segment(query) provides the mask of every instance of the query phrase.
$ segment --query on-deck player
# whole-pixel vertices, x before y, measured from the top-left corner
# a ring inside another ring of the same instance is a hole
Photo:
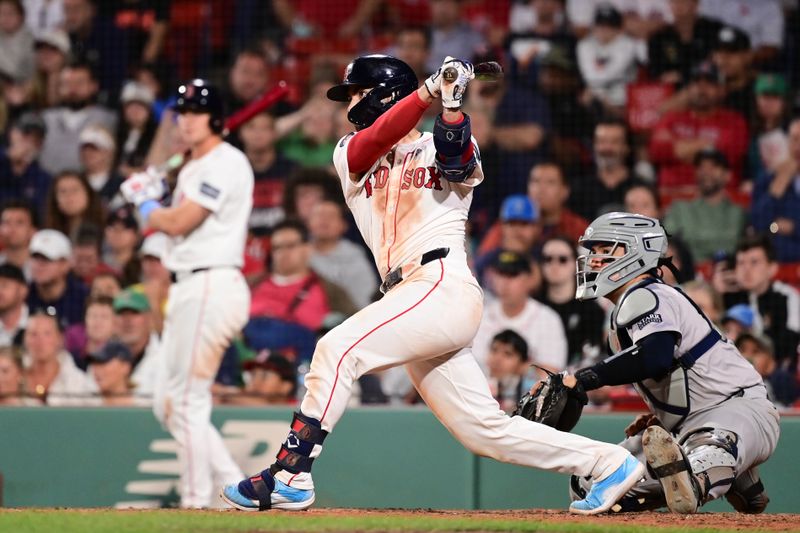
[[[562,432],[501,412],[469,347],[481,319],[483,293],[466,264],[465,227],[473,190],[483,179],[479,151],[471,134],[469,117],[460,112],[463,92],[474,75],[470,64],[450,58],[420,87],[410,66],[390,56],[374,55],[357,58],[347,67],[343,83],[328,90],[328,98],[349,103],[348,118],[359,130],[340,139],[333,156],[348,205],[381,273],[383,298],[360,311],[323,337],[318,343],[305,382],[307,391],[274,464],[259,474],[224,488],[222,498],[241,510],[304,509],[314,503],[314,487],[310,471],[324,441],[345,410],[355,379],[369,372],[404,364],[422,398],[448,430],[474,453],[512,463],[566,473],[573,472],[595,479],[595,489],[584,502],[573,504],[572,511],[590,514],[606,510],[644,473],[644,466],[621,447]],[[433,133],[423,133],[414,128],[433,99],[441,97],[445,110],[437,117]],[[441,83],[444,67],[455,67],[459,74],[453,83]]]
[[[180,467],[181,506],[190,509],[210,506],[215,481],[225,483],[240,479],[243,475],[225,447],[220,435],[210,421],[212,398],[210,389],[219,367],[223,353],[230,341],[246,325],[250,300],[249,289],[241,273],[248,218],[252,208],[253,172],[244,154],[222,140],[223,108],[221,96],[215,87],[202,80],[194,80],[179,87],[175,108],[178,113],[178,130],[191,149],[191,157],[180,171],[170,207],[162,207],[158,201],[165,193],[162,176],[146,173],[135,174],[123,183],[121,190],[126,199],[137,206],[140,215],[150,228],[164,232],[173,238],[163,264],[174,273],[166,313],[162,346],[165,377],[156,394],[154,410],[177,442]]]
[[[621,444],[651,465],[647,475],[614,508],[619,511],[636,511],[668,506],[671,511],[683,514],[696,512],[701,505],[724,494],[738,512],[763,513],[769,500],[756,468],[775,451],[780,429],[777,410],[769,400],[761,376],[683,291],[661,282],[660,267],[672,265],[666,256],[667,235],[656,219],[628,213],[608,213],[593,221],[579,241],[585,252],[579,257],[577,298],[583,301],[605,296],[614,303],[608,342],[614,354],[598,364],[577,371],[575,376],[586,391],[606,385],[634,384],[653,414],[641,416],[625,430],[629,438]],[[571,491],[574,498],[583,498],[590,481],[572,477]]]

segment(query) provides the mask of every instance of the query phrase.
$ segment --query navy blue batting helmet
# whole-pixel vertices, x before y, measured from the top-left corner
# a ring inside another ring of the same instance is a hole
[[[179,113],[188,111],[198,113],[207,113],[211,115],[210,124],[211,129],[216,133],[222,132],[224,119],[224,106],[221,94],[218,89],[207,81],[202,79],[195,79],[183,84],[178,88],[176,102],[171,108]]]
[[[409,65],[398,59],[390,56],[377,54],[358,57],[346,67],[343,83],[330,88],[327,92],[328,98],[335,101],[350,102],[350,89],[373,88],[370,92],[348,112],[348,120],[360,129],[370,126],[377,118],[400,100],[417,89],[419,84],[416,75]]]

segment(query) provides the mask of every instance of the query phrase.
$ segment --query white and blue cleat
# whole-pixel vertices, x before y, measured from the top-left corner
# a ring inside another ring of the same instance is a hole
[[[315,493],[313,489],[299,489],[291,487],[275,479],[275,488],[269,495],[270,501],[267,505],[263,505],[258,498],[252,498],[240,491],[240,484],[232,484],[225,486],[220,494],[221,499],[237,509],[244,511],[255,511],[271,509],[294,510],[305,510],[315,502]]]
[[[609,511],[615,503],[625,495],[645,474],[645,466],[634,457],[630,455],[623,464],[610,475],[601,481],[595,482],[584,499],[572,502],[569,508],[570,513],[588,515],[599,514]]]

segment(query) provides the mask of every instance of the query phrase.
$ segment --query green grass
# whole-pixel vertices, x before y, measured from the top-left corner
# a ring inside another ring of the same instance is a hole
[[[504,518],[501,513],[489,516],[473,516],[394,513],[359,513],[355,511],[345,514],[271,512],[265,513],[213,512],[168,510],[146,511],[27,509],[0,511],[0,532],[24,533],[29,532],[89,533],[112,532],[194,532],[281,531],[288,532],[311,531],[346,531],[351,532],[396,531],[400,532],[455,531],[499,531],[555,533],[573,532],[584,533],[640,533],[652,531],[662,533],[721,533],[723,529],[676,527],[647,527],[602,520],[592,521],[590,517],[576,518],[577,522],[553,521],[539,521]]]

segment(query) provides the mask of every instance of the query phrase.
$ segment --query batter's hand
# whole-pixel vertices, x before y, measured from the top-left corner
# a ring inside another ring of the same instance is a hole
[[[124,198],[130,203],[138,207],[143,203],[149,200],[159,200],[164,196],[166,189],[164,178],[156,172],[148,169],[147,171],[134,173],[128,179],[124,181],[120,187],[120,191]]]
[[[474,68],[471,63],[448,56],[440,69],[441,73],[440,88],[443,107],[447,109],[458,109],[462,107],[464,94],[468,83],[475,78]]]

